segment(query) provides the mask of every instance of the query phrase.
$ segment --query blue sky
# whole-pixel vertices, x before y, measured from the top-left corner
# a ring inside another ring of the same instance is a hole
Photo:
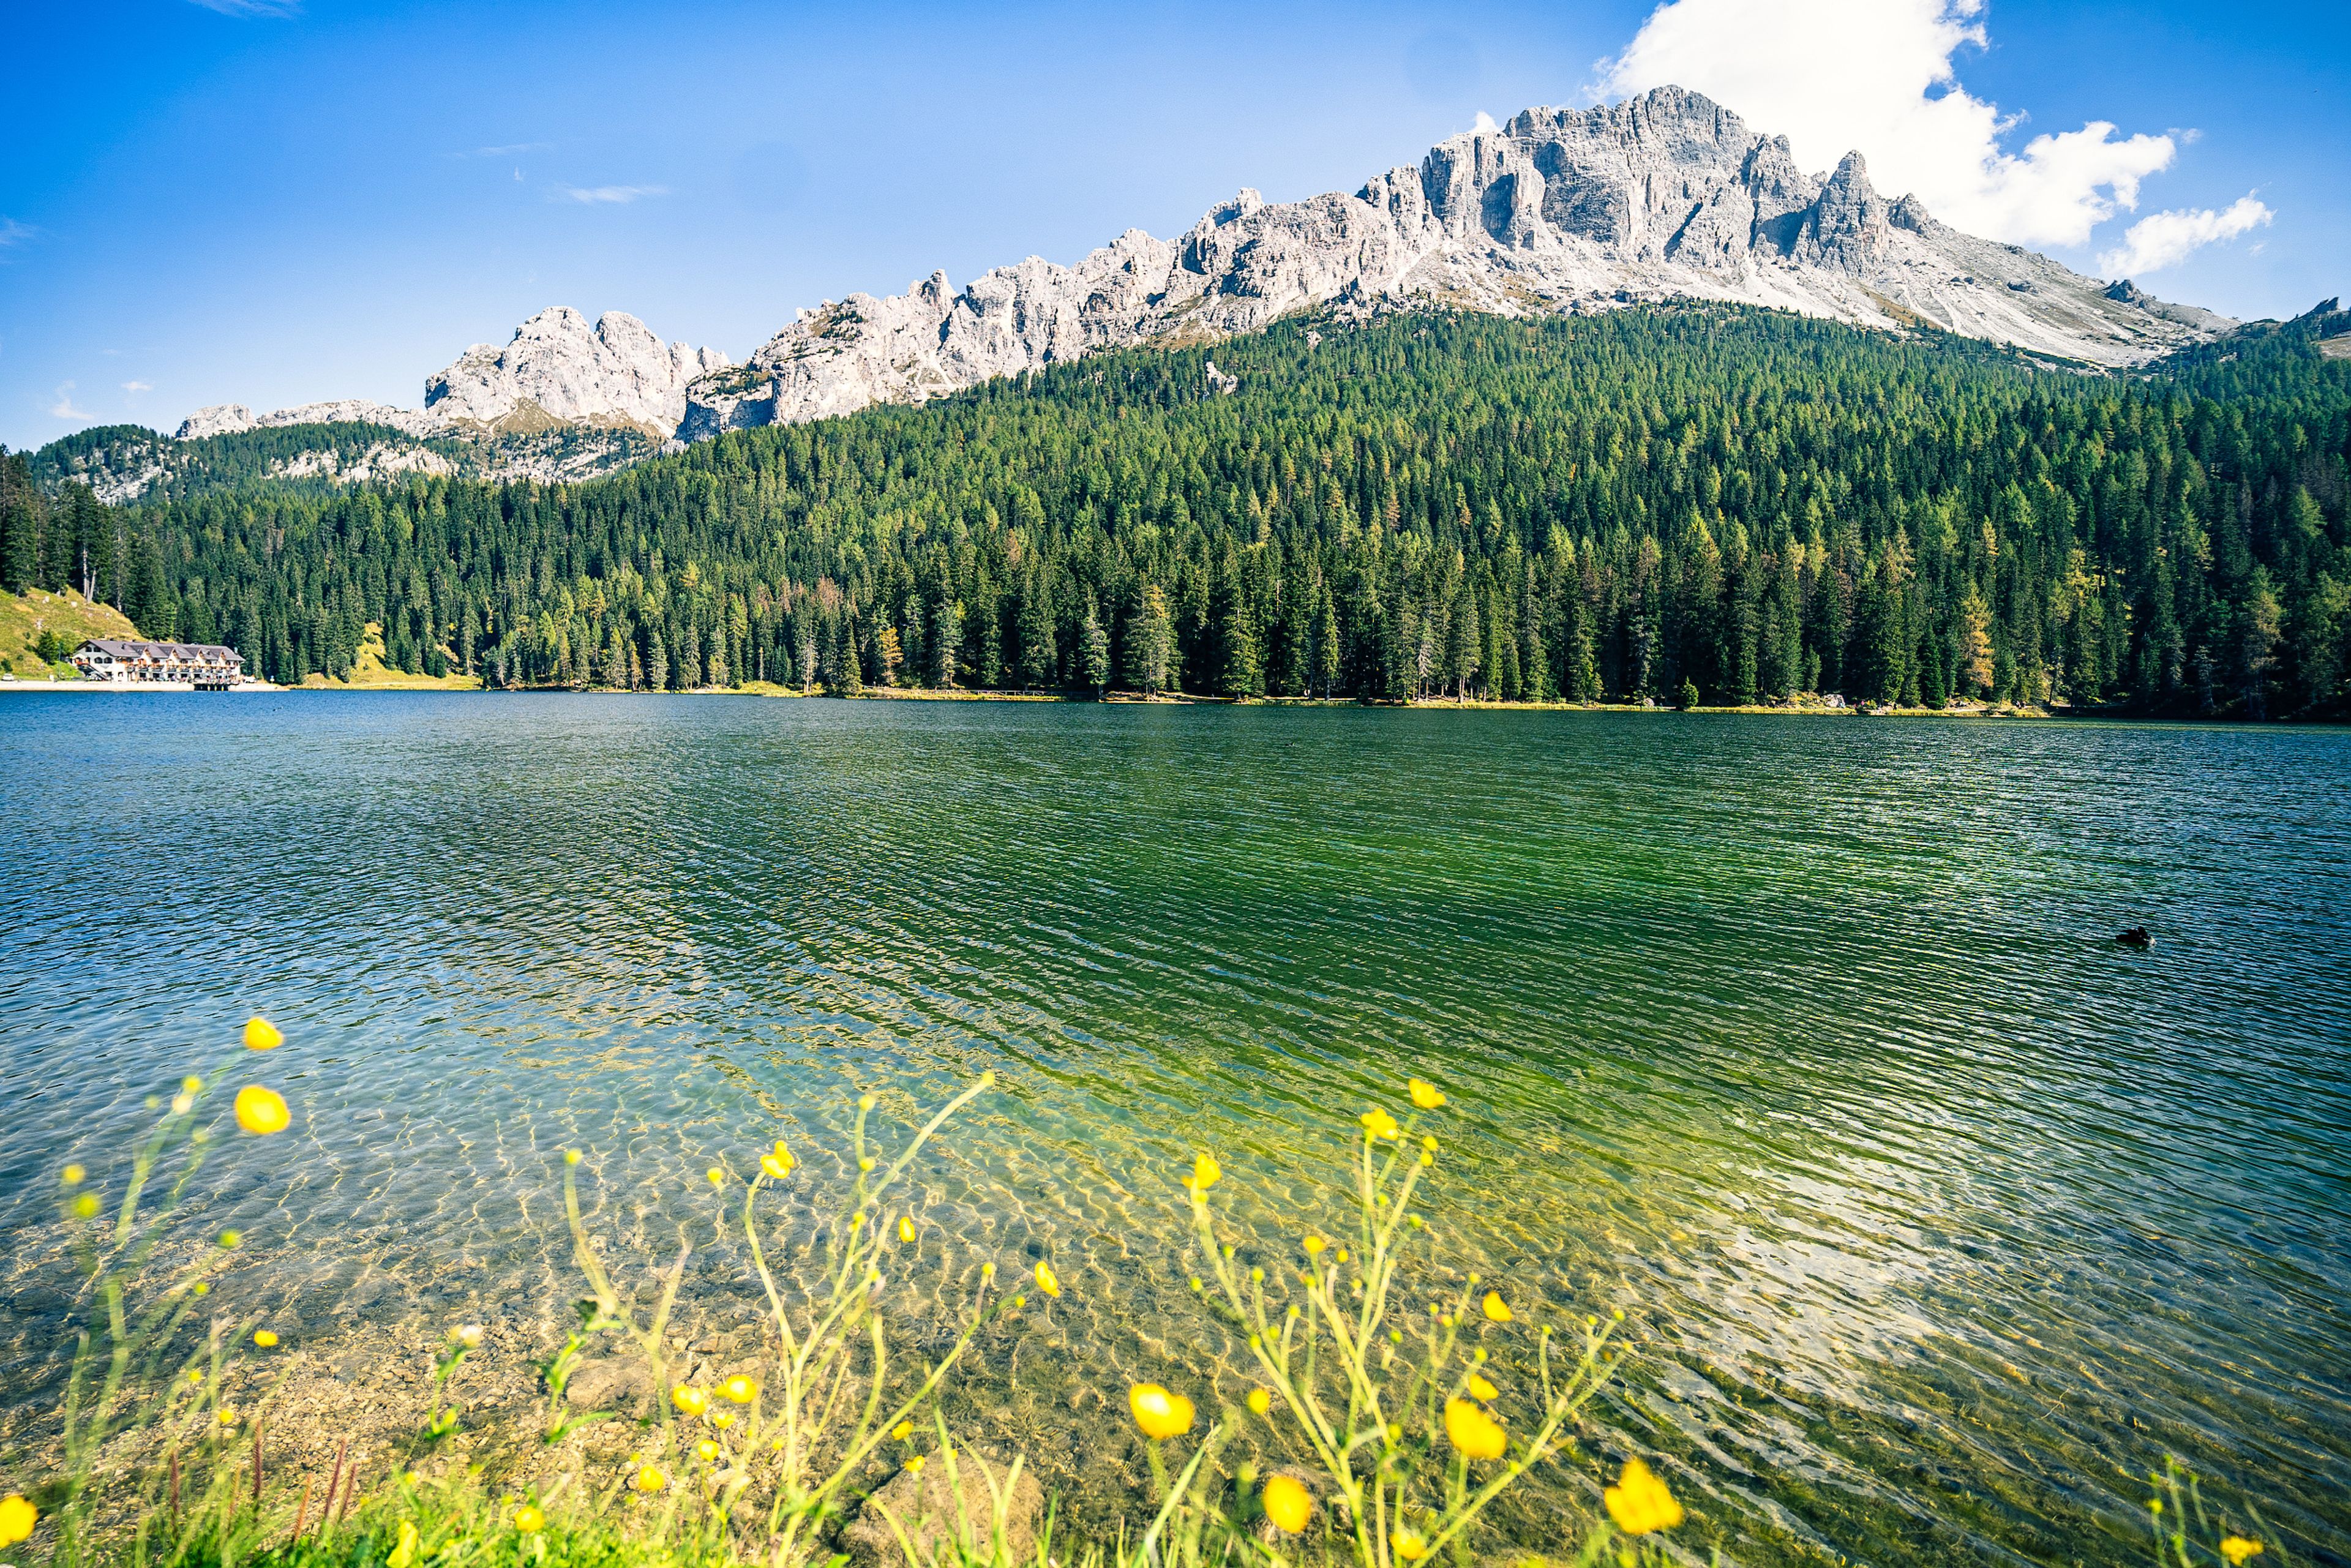
[[[61,6],[5,0],[10,87],[0,120],[0,443],[26,448],[89,424],[131,420],[168,430],[195,406],[234,400],[260,410],[347,395],[417,407],[426,374],[549,304],[632,311],[663,335],[745,356],[801,307],[858,288],[891,293],[940,266],[956,281],[1033,253],[1066,262],[1132,225],[1167,235],[1244,183],[1278,201],[1356,185],[1452,132],[1532,104],[1581,104],[1664,73],[1708,76],[1755,126],[1795,133],[1800,156],[1852,137],[1866,152],[2090,273],[2107,258],[2174,259],[2140,277],[2154,292],[2246,316],[2292,315],[2351,284],[2351,12],[2339,5],[1949,0],[1677,0],[1644,4],[987,5],[343,4],[343,0],[173,0]],[[2116,204],[2118,180],[2137,182],[2137,206],[2089,226],[2079,214]],[[2100,121],[2116,129],[2051,146],[2035,163],[2030,144]]]

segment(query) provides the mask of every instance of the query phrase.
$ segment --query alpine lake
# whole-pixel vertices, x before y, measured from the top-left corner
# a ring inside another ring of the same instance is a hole
[[[1420,1291],[1478,1270],[1521,1320],[1491,1331],[1509,1419],[1531,1325],[1623,1312],[1631,1356],[1588,1417],[1579,1452],[1517,1496],[1480,1550],[1570,1548],[1624,1457],[1644,1454],[1691,1507],[1681,1543],[1742,1563],[2099,1563],[2147,1552],[2147,1474],[2177,1454],[2216,1501],[2251,1500],[2312,1562],[2351,1558],[2351,731],[2041,721],[491,695],[20,695],[0,711],[11,810],[1,877],[0,1397],[13,1453],[36,1443],[75,1323],[57,1173],[72,1160],[115,1202],[134,1139],[191,1071],[280,1089],[295,1123],[266,1140],[222,1130],[177,1223],[245,1238],[215,1289],[223,1312],[280,1327],[288,1368],[484,1322],[517,1359],[558,1345],[581,1287],[559,1201],[568,1147],[604,1254],[638,1291],[691,1242],[682,1312],[726,1324],[758,1303],[747,1260],[718,1223],[777,1137],[801,1160],[768,1215],[789,1279],[806,1282],[852,1176],[847,1133],[862,1092],[883,1153],[985,1070],[997,1077],[909,1173],[917,1235],[881,1289],[913,1345],[936,1345],[997,1266],[1000,1291],[1048,1260],[1063,1290],[987,1329],[945,1403],[958,1433],[1026,1459],[1086,1528],[1113,1530],[1142,1473],[1123,1390],[1148,1379],[1238,1413],[1247,1355],[1196,1300],[1183,1175],[1204,1149],[1226,1173],[1214,1197],[1246,1260],[1294,1279],[1307,1233],[1342,1234],[1362,1111],[1408,1112],[1408,1075],[1441,1087]],[[265,1058],[237,1046],[253,1012],[287,1040]]]

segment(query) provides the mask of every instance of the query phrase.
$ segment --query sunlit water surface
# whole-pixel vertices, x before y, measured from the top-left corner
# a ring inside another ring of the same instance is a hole
[[[231,1282],[321,1345],[362,1318],[534,1313],[574,1289],[557,1206],[561,1148],[588,1148],[590,1203],[628,1271],[647,1271],[712,1205],[700,1173],[780,1134],[810,1155],[809,1192],[836,1191],[847,1101],[872,1089],[885,1141],[985,1068],[1000,1082],[917,1172],[925,1242],[900,1280],[910,1312],[965,1301],[987,1259],[1012,1277],[1050,1258],[1067,1294],[991,1342],[951,1409],[1101,1518],[1135,1468],[1118,1408],[1134,1376],[1237,1396],[1249,1383],[1189,1297],[1178,1171],[1208,1147],[1276,1270],[1306,1226],[1335,1224],[1335,1160],[1357,1113],[1421,1072],[1452,1095],[1430,1212],[1442,1259],[1507,1281],[1530,1318],[1624,1309],[1643,1353],[1601,1407],[1587,1455],[1503,1519],[1508,1536],[1555,1549],[1605,1463],[1648,1452],[1739,1561],[2099,1563],[2121,1554],[2165,1452],[2262,1502],[2327,1562],[2351,1551],[2351,735],[2335,731],[1726,717],[385,695],[13,698],[0,711],[10,810],[0,885],[1,1236],[29,1259],[56,1233],[56,1169],[76,1157],[119,1190],[120,1151],[146,1098],[232,1051],[242,1018],[265,1011],[289,1037],[265,1070],[296,1106],[293,1134],[225,1151],[195,1215],[250,1237]],[[5,1321],[21,1389],[60,1326],[55,1297],[27,1289]],[[695,1288],[734,1290],[742,1261],[719,1249]]]

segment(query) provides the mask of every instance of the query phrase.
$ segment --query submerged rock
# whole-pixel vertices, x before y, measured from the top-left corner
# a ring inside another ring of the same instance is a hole
[[[904,1562],[905,1556],[889,1520],[893,1516],[923,1563],[951,1556],[960,1507],[961,1538],[983,1557],[992,1554],[987,1542],[994,1528],[993,1511],[998,1494],[1004,1491],[1008,1464],[958,1449],[956,1464],[959,1486],[950,1487],[946,1463],[935,1458],[920,1472],[905,1469],[870,1496],[858,1516],[843,1531],[842,1546],[857,1568],[879,1568]],[[1025,1465],[1006,1497],[1005,1555],[997,1560],[1021,1563],[1034,1558],[1037,1532],[1046,1510],[1042,1488]]]

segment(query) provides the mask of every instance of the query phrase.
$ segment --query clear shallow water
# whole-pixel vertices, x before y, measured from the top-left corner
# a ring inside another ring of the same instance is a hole
[[[1607,1407],[1595,1455],[1651,1452],[1741,1561],[2103,1562],[2167,1450],[2295,1525],[2324,1562],[2351,1553],[2351,734],[2045,724],[389,695],[16,698],[0,710],[0,759],[14,788],[0,889],[0,1061],[10,1113],[0,1152],[0,1231],[26,1257],[49,1222],[56,1166],[82,1157],[102,1180],[144,1097],[225,1054],[252,1009],[288,1033],[266,1071],[296,1105],[296,1133],[223,1159],[202,1218],[248,1231],[247,1284],[320,1344],[358,1316],[476,1314],[564,1299],[558,1151],[589,1146],[599,1222],[628,1258],[667,1261],[705,1166],[782,1131],[828,1181],[848,1098],[871,1086],[897,1124],[989,1066],[1004,1083],[921,1171],[927,1250],[904,1284],[914,1307],[965,1286],[980,1260],[1052,1259],[1069,1296],[997,1343],[956,1409],[1081,1497],[1107,1496],[1135,1461],[1108,1432],[1126,1378],[1245,1385],[1188,1300],[1176,1173],[1197,1145],[1218,1151],[1241,1210],[1290,1229],[1330,1210],[1331,1151],[1358,1109],[1418,1071],[1449,1090],[1440,1245],[1562,1312],[1625,1306],[1647,1351]],[[1547,1546],[1587,1494],[1572,1476],[1504,1521],[1512,1537]],[[2147,954],[2110,941],[2137,923],[2158,936]]]

